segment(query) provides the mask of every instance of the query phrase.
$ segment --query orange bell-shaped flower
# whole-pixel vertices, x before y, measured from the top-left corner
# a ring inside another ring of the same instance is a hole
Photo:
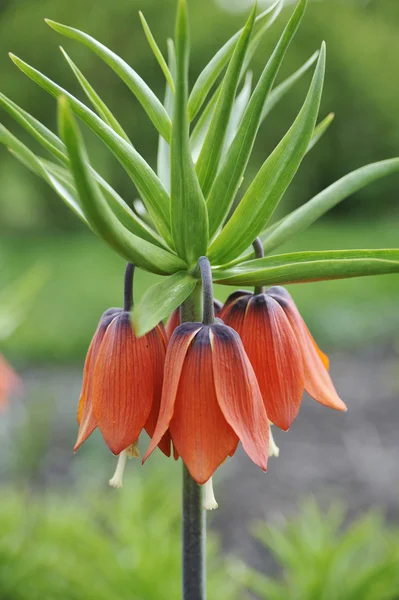
[[[304,389],[319,402],[337,410],[346,410],[346,406],[338,396],[328,373],[328,359],[318,348],[289,294],[284,288],[275,287],[261,293],[236,292],[229,297],[220,314],[220,318],[239,333],[258,380],[268,417],[272,423],[284,430],[288,430],[298,413]]]
[[[212,299],[212,284],[209,261],[203,257],[199,262],[203,278],[204,292],[204,323],[185,323],[176,328],[169,342],[166,355],[163,390],[158,423],[144,460],[151,454],[165,434],[169,430],[174,445],[194,480],[200,484],[207,484],[215,471],[227,457],[233,455],[240,440],[248,456],[266,472],[269,441],[269,422],[256,377],[238,334],[231,328],[220,322],[214,322],[214,311]]]
[[[79,432],[75,450],[85,441],[95,428],[99,428],[106,443],[112,452],[117,455],[131,447],[130,452],[135,453],[134,447],[143,429],[151,436],[153,434],[158,417],[162,390],[163,372],[166,349],[165,333],[162,323],[140,339],[136,337],[131,324],[129,310],[110,309],[103,314],[88,351],[85,365],[82,391],[78,411]],[[170,439],[167,434],[158,445],[168,457],[170,454]],[[125,304],[125,308],[131,305],[129,299]]]

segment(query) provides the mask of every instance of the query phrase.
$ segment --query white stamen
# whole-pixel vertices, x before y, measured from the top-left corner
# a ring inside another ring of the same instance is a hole
[[[109,486],[116,488],[123,488],[123,477],[125,469],[126,463],[127,458],[140,458],[140,453],[138,448],[138,444],[139,440],[138,439],[118,455],[118,459],[117,466],[115,472],[113,476],[109,481]]]
[[[203,502],[203,506],[205,510],[214,510],[218,508],[218,505],[215,498],[214,493],[212,479],[211,477],[203,486],[204,496]]]
[[[123,488],[123,477],[127,458],[127,454],[126,449],[119,454],[118,459],[117,466],[115,472],[113,476],[109,481],[109,485],[114,488]]]
[[[268,453],[269,457],[278,457],[280,452],[280,448],[276,445],[272,432],[271,423],[269,423],[269,451]]]

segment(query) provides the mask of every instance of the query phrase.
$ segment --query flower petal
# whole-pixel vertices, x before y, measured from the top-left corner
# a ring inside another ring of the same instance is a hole
[[[266,294],[259,294],[252,297],[248,304],[244,323],[241,329],[237,329],[241,337],[247,355],[254,369],[262,395],[268,417],[274,424],[284,430],[288,430],[298,414],[304,389],[304,372],[302,354],[297,339],[288,319],[280,305],[271,297]]]
[[[165,328],[168,341],[171,337],[176,328],[180,325],[180,308],[176,308],[171,314],[167,322]]]
[[[224,321],[228,316],[232,319],[238,319],[240,322],[242,318],[242,313],[252,295],[252,294],[246,291],[239,290],[231,294],[226,301],[224,305],[219,312],[218,317]],[[234,328],[231,324],[230,326]]]
[[[219,405],[227,421],[240,439],[247,455],[266,472],[267,467],[269,436],[269,423],[256,377],[238,334],[232,328],[217,324],[211,327],[211,333],[212,355],[215,387]]]
[[[156,354],[163,351],[162,342],[155,330],[140,338],[135,337],[130,321],[130,313],[122,312],[109,325],[100,348],[94,369],[92,394],[94,415],[106,443],[114,454],[119,454],[136,440],[147,422],[155,398],[160,386],[159,382],[162,378],[162,365]]]
[[[175,330],[169,342],[165,360],[163,388],[158,421],[148,449],[143,459],[143,463],[155,449],[161,441],[168,429],[173,415],[175,400],[184,361],[189,347],[196,334],[202,329],[202,323],[184,323]]]
[[[297,337],[303,355],[305,378],[305,388],[309,395],[322,404],[326,406],[334,409],[343,411],[347,410],[345,403],[340,399],[337,393],[326,368],[326,361],[320,353],[303,320],[293,300],[288,292],[283,287],[275,287],[268,290],[268,294],[275,298],[283,309],[286,314]]]
[[[145,429],[150,437],[153,436],[159,415],[161,397],[162,395],[162,390],[163,376],[160,380],[159,378],[156,383],[157,387],[156,391],[154,395],[154,399],[149,417],[145,426]],[[154,361],[160,361],[159,365],[154,364],[155,373],[163,373],[164,364],[165,360],[166,346],[165,330],[162,324],[157,326],[156,330],[162,342],[159,346],[153,357]],[[158,445],[161,451],[168,457],[171,455],[171,438],[169,432],[166,432]]]
[[[175,402],[173,418],[170,423],[170,430],[174,444],[177,450],[195,481],[200,484],[207,482],[216,470],[238,444],[238,438],[226,420],[219,406],[215,389],[212,362],[212,352],[209,334],[211,329],[205,325],[196,335],[187,352],[181,374]]]
[[[94,369],[100,347],[105,335],[107,328],[115,317],[122,312],[122,309],[115,308],[111,308],[104,313],[101,318],[88,350],[84,367],[84,371],[82,389],[78,406],[78,411],[77,418],[79,425],[78,437],[74,449],[75,452],[97,427],[97,422],[94,415],[92,405],[92,381]]]

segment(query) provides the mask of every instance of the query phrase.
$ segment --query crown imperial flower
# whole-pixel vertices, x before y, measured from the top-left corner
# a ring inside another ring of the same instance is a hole
[[[256,294],[242,291],[233,293],[226,302],[220,314],[225,323],[233,328],[239,333],[258,380],[267,413],[272,423],[284,430],[288,430],[298,413],[304,390],[320,403],[338,410],[346,410],[346,406],[338,396],[328,373],[328,358],[320,351],[305,324],[289,293],[283,287],[274,287]]]
[[[197,483],[205,484],[227,457],[234,455],[239,440],[250,459],[265,471],[267,467],[269,430],[269,424],[257,381],[238,334],[232,329],[223,324],[204,325],[200,323],[184,323],[175,330],[169,342],[166,356],[163,391],[159,418],[155,432],[144,460],[149,456],[169,429],[174,446]]]

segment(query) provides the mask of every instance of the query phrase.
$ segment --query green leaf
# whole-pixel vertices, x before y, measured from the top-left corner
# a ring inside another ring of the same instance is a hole
[[[227,130],[222,155],[224,158],[235,137],[251,96],[253,74],[249,71],[246,75],[245,81],[242,89],[235,100],[234,105]]]
[[[77,79],[84,92],[88,98],[98,114],[110,127],[130,144],[132,143],[129,138],[106,104],[102,100],[97,93],[62,47],[59,48],[67,62]]]
[[[50,184],[71,209],[82,219],[83,215],[80,210],[75,210],[78,205],[75,189],[72,182],[72,177],[65,168],[61,167],[55,172],[56,165],[43,159],[36,159],[40,162],[33,169],[33,163],[36,158],[27,147],[23,145],[23,153],[21,146],[17,149],[13,148],[14,156]],[[0,94],[0,103],[15,120],[31,134],[34,139],[53,155],[57,159],[69,167],[69,161],[65,145],[57,136],[36,119],[2,94]],[[121,221],[123,225],[133,233],[160,247],[165,247],[165,244],[160,236],[159,236],[139,219],[119,195],[95,170],[91,168],[92,174],[100,185],[111,208]],[[46,173],[54,176],[56,181],[45,179],[43,167],[50,172]],[[30,165],[25,161],[28,153],[30,157]],[[66,186],[67,195],[63,192]],[[15,139],[20,145],[22,143]]]
[[[65,152],[65,146],[59,138],[39,121],[32,116],[3,94],[0,92],[0,106],[4,109],[27,131],[31,134],[33,138],[56,158],[64,163],[68,161]]]
[[[160,180],[168,193],[170,193],[171,167],[170,150],[170,146],[162,136],[159,136],[157,162],[157,172]],[[170,71],[174,79],[176,72],[176,61],[175,50],[173,40],[168,39],[168,59]],[[165,108],[169,116],[172,117],[174,108],[174,94],[168,83],[166,87],[164,103]]]
[[[209,128],[218,98],[220,91],[219,87],[214,93],[199,117],[194,127],[190,137],[190,148],[193,161],[196,163],[200,154],[201,150]]]
[[[70,103],[71,107],[84,123],[90,127],[114,154],[123,166],[135,184],[141,196],[144,203],[159,231],[166,241],[171,244],[170,235],[170,199],[165,189],[153,171],[139,153],[91,110],[71,94],[29,65],[13,55],[10,55],[14,63],[29,77],[54,97],[66,96]]]
[[[318,194],[313,198],[275,224],[272,231],[267,230],[260,235],[266,253],[270,252],[294,235],[303,231],[313,224],[319,218],[338,204],[361,189],[383,177],[399,172],[399,158],[394,158],[365,166],[345,176]]]
[[[81,220],[87,224],[87,221],[79,205],[74,188],[49,171],[43,164],[40,159],[35,156],[27,147],[8,131],[4,126],[0,124],[0,143],[5,145],[10,151],[22,164],[28,168],[35,174],[40,177],[50,185],[67,205]]]
[[[166,248],[164,241],[142,220],[137,215],[126,203],[116,191],[90,166],[91,174],[100,186],[101,190],[111,209],[115,215],[126,229],[145,240],[159,247]],[[41,159],[41,162],[48,170],[52,174],[67,185],[72,185],[76,196],[76,190],[73,184],[73,176],[69,170],[50,161]]]
[[[136,236],[127,230],[118,220],[112,212],[92,175],[88,165],[88,160],[82,139],[66,98],[62,96],[59,100],[59,118],[61,135],[67,148],[76,188],[79,194],[80,204],[87,220],[95,232],[101,237],[122,256],[142,269],[159,274],[170,274],[185,268],[184,262],[176,256]]]
[[[224,270],[215,270],[213,276],[215,281],[220,284],[236,286],[255,286],[278,285],[367,276],[395,273],[399,273],[399,249],[382,249],[380,250],[352,250],[309,252],[303,252],[273,256],[242,263],[233,268]]]
[[[314,131],[310,142],[307,149],[306,153],[309,153],[320,140],[329,128],[335,117],[335,113],[331,113],[317,125]]]
[[[195,265],[199,257],[206,253],[208,241],[208,219],[206,205],[198,180],[192,160],[189,145],[189,128],[187,112],[188,77],[189,48],[188,35],[188,24],[186,4],[186,0],[179,0],[176,27],[176,87],[171,150],[171,222],[173,239],[178,255],[185,259],[189,265]]]
[[[233,54],[235,46],[242,32],[242,29],[233,36],[226,43],[215,55],[200,74],[193,88],[190,96],[188,105],[189,119],[191,121],[196,117],[211,89]],[[255,22],[263,32],[274,22],[281,10],[283,5],[283,0],[277,0],[274,4],[267,9],[256,18]]]
[[[182,271],[168,277],[148,289],[138,303],[134,307],[132,313],[132,320],[134,329],[137,336],[143,336],[154,328],[158,323],[166,318],[187,299],[194,289],[197,284],[197,280],[190,274]]]
[[[323,43],[318,61],[308,95],[302,108],[292,127],[274,151],[268,158],[250,186],[231,218],[220,234],[211,245],[208,254],[212,264],[223,264],[235,258],[245,251],[266,225],[299,167],[307,149],[313,133],[319,109],[323,85],[325,66],[325,47]]]
[[[121,58],[105,46],[87,34],[74,28],[66,26],[48,19],[45,19],[46,23],[57,32],[67,37],[80,42],[86,46],[101,58],[110,67],[111,67],[137,98],[141,104],[158,131],[166,140],[170,141],[171,125],[169,117],[162,104],[141,77]]]
[[[264,107],[261,119],[262,123],[270,112],[276,105],[308,71],[314,64],[317,60],[319,55],[319,51],[316,51],[298,70],[276,87],[271,92],[268,97]]]
[[[263,72],[246,109],[237,133],[223,162],[207,199],[210,228],[210,239],[216,234],[228,214],[243,178],[261,122],[262,113],[265,103],[279,70],[287,50],[301,22],[308,0],[300,0],[275,49]]]
[[[196,169],[201,188],[206,198],[211,188],[217,172],[223,148],[226,133],[246,53],[254,24],[256,9],[255,5],[236,45],[225,76],[222,85],[207,133],[196,165]]]
[[[174,82],[173,77],[163,56],[158,46],[147,22],[142,12],[139,10],[139,15],[145,35],[152,51],[161,68],[169,86],[173,93],[175,92]]]

